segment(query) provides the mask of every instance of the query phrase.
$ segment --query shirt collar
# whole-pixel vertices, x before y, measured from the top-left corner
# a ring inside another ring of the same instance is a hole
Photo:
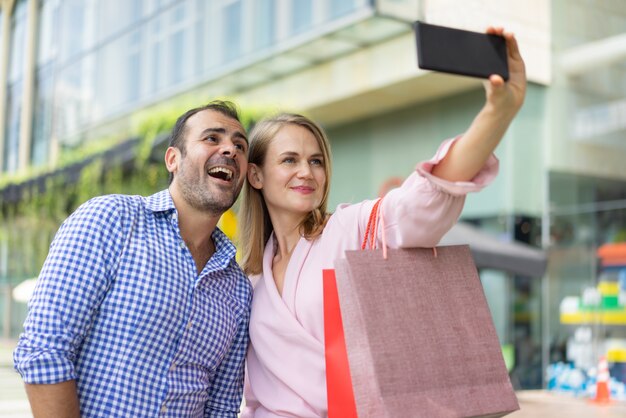
[[[215,253],[221,255],[225,260],[229,260],[233,259],[236,255],[236,248],[228,237],[217,227],[216,227],[212,234],[212,236],[215,246]]]
[[[149,196],[146,199],[146,207],[154,212],[163,212],[173,210],[175,210],[175,206],[173,200],[169,191],[169,189],[166,189]]]
[[[158,212],[177,211],[170,193],[169,189],[165,189],[146,198],[146,207],[153,212]],[[235,257],[236,253],[236,249],[231,241],[220,229],[216,227],[212,234],[215,245],[215,252],[217,253],[226,260],[229,260]]]

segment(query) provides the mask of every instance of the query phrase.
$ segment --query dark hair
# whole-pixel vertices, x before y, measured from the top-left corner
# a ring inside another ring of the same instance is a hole
[[[189,118],[199,112],[206,110],[210,110],[218,112],[241,123],[238,108],[233,102],[227,101],[215,100],[205,105],[191,109],[186,112],[178,118],[171,132],[170,137],[169,146],[177,148],[181,151],[181,155],[184,156],[186,151],[185,144],[186,123]],[[173,179],[173,173],[169,173],[169,183],[171,183]]]

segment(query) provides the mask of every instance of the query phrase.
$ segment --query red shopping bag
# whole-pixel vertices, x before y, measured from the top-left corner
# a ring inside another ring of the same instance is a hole
[[[349,367],[342,322],[334,270],[323,270],[324,313],[325,333],[325,350],[328,408],[328,418],[357,418],[356,408]]]

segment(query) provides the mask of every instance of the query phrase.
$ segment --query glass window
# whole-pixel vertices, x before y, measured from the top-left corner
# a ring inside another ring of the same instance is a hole
[[[53,103],[53,87],[52,66],[47,66],[38,70],[36,78],[36,93],[34,107],[31,155],[31,163],[36,166],[45,164],[48,160],[49,143],[51,134],[51,127]]]
[[[152,63],[151,67],[152,75],[151,92],[154,94],[158,93],[164,85],[163,70],[164,61],[163,47],[164,41],[158,41],[153,44],[152,49]]]
[[[291,19],[292,25],[292,33],[297,34],[305,31],[312,26],[313,18],[313,0],[293,0],[292,5],[292,15]]]
[[[41,66],[54,59],[56,53],[57,35],[59,9],[58,0],[47,0],[40,3],[39,32],[38,40],[37,65]]]
[[[174,7],[170,14],[170,25],[167,27],[171,30],[169,40],[169,77],[168,75],[169,86],[173,86],[186,80],[191,73],[193,68],[193,62],[190,57],[191,45],[190,46],[191,39],[190,32],[193,26],[190,18],[192,14],[189,11],[192,2],[184,1]]]
[[[183,68],[185,64],[184,60],[185,54],[185,31],[181,30],[173,33],[170,39],[170,50],[171,54],[170,63],[170,84],[175,84],[180,83],[183,79]]]
[[[4,171],[11,173],[17,171],[19,164],[19,140],[20,122],[22,106],[22,82],[19,81],[12,84],[7,91],[7,104],[6,129],[5,133],[4,166]]]
[[[242,5],[240,0],[235,0],[226,5],[223,10],[224,22],[223,30],[224,38],[223,58],[226,62],[231,61],[239,57],[242,52]]]
[[[619,259],[614,259],[610,266],[603,263],[597,252],[601,246],[626,242],[626,184],[623,180],[600,178],[564,172],[549,172],[550,207],[550,261],[548,265],[547,317],[550,351],[550,363],[567,362],[584,371],[597,366],[597,358],[607,352],[610,342],[626,339],[626,322],[620,320],[619,293]]]
[[[205,30],[206,25],[205,16],[207,15],[208,5],[202,0],[196,0],[196,4],[194,29],[194,41],[195,43],[193,56],[194,62],[194,75],[198,75],[202,74],[204,66],[204,60],[208,52],[208,43],[204,41],[206,40],[208,35]]]
[[[258,0],[255,4],[256,8],[255,13],[255,31],[254,42],[256,47],[266,47],[272,45],[275,37],[276,19],[276,7],[275,0]]]
[[[130,28],[134,24],[142,17],[144,5],[142,0],[100,0],[98,3],[98,10],[97,15],[99,28],[98,29],[98,37],[99,41],[105,41],[110,37]]]
[[[95,55],[91,54],[62,69],[56,77],[55,90],[55,110],[54,129],[59,139],[68,143],[78,139],[77,132],[92,120],[93,110],[101,107],[101,98],[94,93],[94,88],[101,85],[100,79],[95,84]],[[119,91],[119,85],[114,89]]]
[[[3,32],[4,17],[3,16],[3,10],[0,6],[0,34],[4,33]],[[2,53],[3,47],[3,42],[0,42],[0,53]],[[2,56],[1,54],[0,56]]]
[[[98,80],[94,87],[96,93],[92,99],[92,103],[94,106],[95,117],[101,117],[116,111],[119,111],[119,107],[124,103],[128,86],[126,83],[128,72],[128,36],[118,39],[114,42],[107,43],[92,54],[97,63],[95,67],[95,79]]]
[[[15,5],[14,13],[11,19],[11,37],[9,70],[7,84],[6,115],[4,153],[4,171],[8,172],[12,172],[16,171],[19,165],[19,140],[20,122],[22,106],[22,82],[24,66],[24,59],[25,41],[27,4],[26,0],[19,0]]]
[[[37,50],[37,70],[35,78],[35,87],[34,108],[32,124],[31,162],[34,166],[45,164],[48,160],[49,143],[51,135],[51,127],[53,103],[53,71],[54,61],[56,57],[57,32],[59,13],[59,0],[45,0],[40,3],[39,28]]]
[[[63,64],[69,59],[79,54],[85,50],[95,45],[96,39],[95,35],[97,30],[96,17],[98,13],[96,13],[97,0],[65,0],[60,2],[58,31],[59,29],[59,55],[60,63]]]
[[[149,73],[150,81],[149,85],[151,94],[157,94],[165,85],[164,69],[166,65],[165,52],[166,35],[164,28],[169,26],[165,24],[165,16],[159,14],[150,24],[150,54],[149,63],[150,75]]]
[[[126,62],[127,64],[125,78],[127,82],[126,89],[126,98],[128,102],[133,102],[140,99],[142,74],[142,35],[143,31],[140,29],[132,32],[129,38],[129,44]]]
[[[25,41],[26,29],[26,20],[27,4],[26,0],[20,0],[16,3],[12,20],[12,32],[11,37],[10,66],[8,80],[11,83],[21,78],[23,74],[24,62]]]
[[[355,0],[333,0],[329,2],[329,15],[334,18],[335,17],[339,17],[344,15],[355,9],[356,4]]]

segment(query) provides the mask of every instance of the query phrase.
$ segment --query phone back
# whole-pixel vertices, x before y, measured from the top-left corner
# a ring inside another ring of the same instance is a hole
[[[502,76],[505,81],[509,78],[506,43],[503,37],[423,23],[419,21],[414,23],[417,45],[418,67],[424,69],[483,78],[487,78],[494,73]]]

